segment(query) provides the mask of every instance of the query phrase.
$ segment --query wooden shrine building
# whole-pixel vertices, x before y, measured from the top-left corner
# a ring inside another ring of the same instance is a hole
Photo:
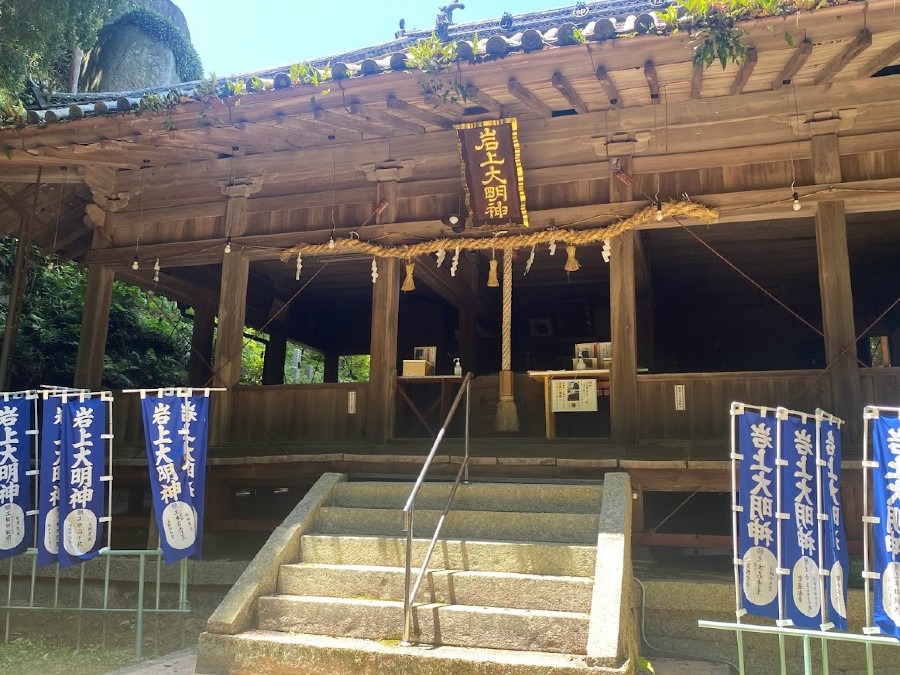
[[[639,489],[727,491],[729,404],[734,400],[812,411],[822,407],[847,420],[845,452],[859,459],[862,406],[900,402],[900,311],[900,20],[889,0],[873,0],[742,22],[743,62],[694,68],[690,33],[667,31],[662,16],[640,2],[593,3],[477,24],[455,24],[449,8],[439,28],[445,43],[456,43],[456,61],[427,72],[413,68],[415,47],[432,32],[401,33],[391,42],[310,64],[293,72],[266,71],[247,76],[248,94],[222,81],[216,96],[191,82],[181,92],[57,95],[28,115],[30,123],[0,130],[0,230],[84,265],[89,273],[74,385],[100,388],[112,281],[119,278],[193,308],[194,328],[189,382],[159,384],[226,387],[215,402],[212,453],[224,485],[261,484],[288,475],[303,453],[324,452],[310,467],[320,473],[333,463],[381,473],[404,470],[412,444],[400,444],[391,462],[372,464],[393,438],[434,436],[453,383],[437,392],[401,376],[415,346],[436,346],[435,374],[451,377],[454,357],[474,375],[471,434],[489,454],[522,460],[507,469],[584,477],[617,466],[630,470]],[[455,124],[516,119],[528,224],[472,227]],[[528,371],[571,370],[575,343],[611,342],[608,377],[600,377],[598,412],[545,414],[545,390]],[[326,384],[284,385],[284,363],[291,344],[307,345],[326,354]],[[261,328],[268,337],[263,387],[238,387],[245,327]],[[512,266],[511,350],[503,362],[503,289],[487,285],[493,261],[502,270],[507,256]],[[510,371],[520,430],[494,431],[501,371]],[[360,354],[372,357],[368,383],[337,383],[338,357]],[[138,403],[124,400],[117,408],[118,443],[140,444]],[[402,256],[411,246],[445,242],[446,261],[431,253]],[[566,251],[570,233],[593,233],[591,240]],[[395,253],[377,256],[358,248],[360,241]],[[410,268],[415,290],[400,291]],[[604,241],[602,229],[622,230]]]

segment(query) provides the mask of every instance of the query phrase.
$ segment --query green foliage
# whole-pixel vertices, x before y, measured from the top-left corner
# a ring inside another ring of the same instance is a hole
[[[113,30],[115,26],[133,25],[138,28],[144,33],[158,40],[172,51],[175,61],[176,71],[183,82],[199,80],[203,75],[203,67],[199,56],[192,44],[182,31],[168,20],[155,12],[142,8],[138,8],[124,15],[112,25],[101,31],[101,38],[106,31]]]
[[[33,0],[0,0],[0,77],[0,100],[14,99],[24,90],[28,77],[54,88],[60,76],[56,64],[68,61],[73,47],[80,46],[86,50],[93,45],[105,19],[125,4],[127,0],[56,0],[52,2]]]
[[[656,16],[665,26],[663,33],[688,32],[693,46],[693,60],[695,68],[708,67],[717,61],[724,68],[730,63],[741,64],[745,60],[746,48],[742,41],[745,32],[736,23],[744,20],[775,16],[781,16],[800,11],[812,11],[833,4],[837,4],[842,0],[677,0]],[[793,45],[793,37],[785,31],[785,39],[789,45]]]
[[[644,672],[648,672],[655,675],[655,670],[651,663],[647,658],[643,657],[639,657],[637,660],[637,666],[639,671]]]
[[[573,30],[573,39],[578,43],[586,43],[587,41],[583,28],[578,27]]]
[[[293,86],[310,85],[316,87],[320,86],[326,81],[332,78],[331,65],[327,63],[321,71],[306,62],[300,62],[292,65],[289,72],[290,79]],[[323,89],[318,92],[318,96],[325,96],[330,93],[330,89]],[[316,95],[311,95],[310,105],[315,108],[316,102]]]
[[[12,369],[12,389],[34,388],[44,384],[72,385],[79,340],[86,276],[74,263],[58,264],[49,269],[49,260],[34,248]],[[191,324],[183,320],[177,306],[172,302],[115,281],[111,307],[102,385],[115,388],[183,385],[186,381],[186,366],[190,348]],[[16,244],[13,238],[2,238],[0,242],[0,295],[8,295]],[[0,318],[5,322],[7,308],[4,304],[0,309]]]
[[[438,98],[445,104],[462,104],[469,100],[466,90],[457,76],[452,75],[452,70],[456,57],[456,46],[454,42],[443,44],[434,32],[430,37],[421,39],[409,47],[408,58],[408,64],[421,72],[418,82],[424,93]]]

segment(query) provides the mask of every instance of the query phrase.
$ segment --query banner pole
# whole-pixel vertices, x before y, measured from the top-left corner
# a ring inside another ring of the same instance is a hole
[[[818,561],[819,569],[819,594],[821,605],[821,630],[827,630],[828,622],[828,603],[825,593],[825,576],[831,572],[825,571],[824,550],[824,542],[823,523],[828,517],[823,510],[823,479],[822,475],[823,469],[827,464],[822,458],[822,446],[821,442],[823,413],[822,408],[817,408],[815,412],[816,426],[815,451],[817,502],[818,507],[817,518]],[[829,675],[828,641],[823,638],[821,642],[822,661],[823,675]]]
[[[787,410],[779,407],[776,411],[776,459],[775,464],[776,474],[776,574],[778,581],[777,595],[778,603],[778,619],[776,623],[780,628],[790,624],[785,623],[784,614],[783,577],[786,572],[782,567],[782,521],[785,515],[782,511],[782,468],[785,463],[782,457],[782,420],[787,414]],[[787,675],[786,651],[785,638],[783,634],[778,634],[781,675]]]
[[[10,629],[10,611],[12,594],[13,572],[13,562],[11,557],[9,560],[8,586],[7,593],[7,606],[5,620],[5,643],[9,643]]]
[[[870,420],[878,415],[878,409],[873,406],[867,406],[864,410],[862,473],[863,483],[862,497],[863,503],[863,565],[864,595],[867,627],[871,627],[874,623],[872,605],[870,597],[870,585],[871,573],[869,563],[869,532],[872,523],[868,512],[869,472],[875,464],[869,460],[869,434]],[[866,655],[867,675],[874,675],[874,669],[873,652],[871,644],[866,644]]]
[[[735,606],[736,622],[740,623],[744,612],[742,604],[740,572],[738,511],[740,506],[737,502],[738,489],[737,472],[737,462],[743,457],[738,453],[737,442],[737,415],[743,414],[743,405],[733,402],[731,406],[731,426],[730,431],[731,439],[731,479],[732,501],[732,527],[733,561],[735,588]],[[741,631],[736,631],[739,675],[745,675],[743,635]]]

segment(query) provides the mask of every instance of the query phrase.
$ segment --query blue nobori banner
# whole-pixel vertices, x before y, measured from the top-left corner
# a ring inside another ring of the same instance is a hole
[[[104,515],[104,492],[102,484],[105,462],[105,444],[103,438],[107,431],[107,402],[100,399],[71,400],[62,404],[61,425],[61,439],[59,521],[59,543],[58,558],[61,567],[68,567],[90,559],[98,555],[102,538]]]
[[[0,401],[0,559],[17,555],[25,550],[31,543],[31,520],[27,515],[31,509],[31,485],[27,475],[31,465],[31,445],[27,433],[33,429],[33,402],[21,396]]]
[[[872,420],[873,459],[875,464],[873,471],[873,511],[877,521],[873,523],[874,572],[878,575],[874,582],[874,623],[884,633],[900,638],[900,420],[895,413],[890,416],[884,412]]]
[[[38,508],[37,559],[38,565],[42,566],[58,562],[59,540],[59,526],[62,428],[62,399],[58,397],[45,397],[42,403],[42,412],[40,442],[40,456]]]
[[[777,619],[779,615],[778,598],[779,588],[775,514],[776,510],[776,451],[775,447],[776,421],[773,411],[767,416],[762,412],[742,408],[737,418],[737,434],[739,454],[737,503],[739,507],[737,522],[737,534],[740,562],[742,607],[750,614]]]
[[[208,420],[208,396],[192,396],[181,393],[142,397],[141,402],[154,508],[160,535],[160,542],[165,562],[170,564],[187,557],[199,559],[202,546],[202,529]]]
[[[781,536],[782,550],[781,565],[788,572],[782,578],[785,616],[794,626],[819,630],[822,604],[818,556],[819,546],[817,515],[820,511],[817,490],[815,441],[816,420],[805,415],[799,416],[780,407],[778,414],[781,431],[781,456],[784,461],[781,467],[781,512],[786,515],[782,519]]]
[[[829,574],[825,577],[824,592],[827,603],[827,618],[837,630],[847,631],[847,597],[849,562],[841,499],[841,469],[842,453],[840,420],[817,410],[817,427],[819,454],[821,461],[819,476],[822,497],[821,508],[822,536],[821,540],[822,566]]]

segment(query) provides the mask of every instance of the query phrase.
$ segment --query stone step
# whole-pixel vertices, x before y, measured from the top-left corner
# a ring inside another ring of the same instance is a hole
[[[528,574],[584,577],[593,578],[596,556],[596,546],[565,544],[548,542],[470,541],[443,539],[438,542],[429,564],[431,569],[501,572]],[[397,537],[348,536],[314,534],[301,536],[301,561],[309,563],[395,567],[405,567],[406,538]],[[412,556],[414,569],[418,568],[424,559],[430,540],[414,539]]]
[[[452,510],[477,510],[494,511],[580,513],[599,514],[603,488],[601,484],[492,483],[473,483],[459,484],[453,503]],[[343,483],[337,487],[334,496],[334,506],[368,508],[386,508],[403,509],[413,487],[413,482],[370,482],[361,481]],[[448,482],[425,482],[421,487],[416,502],[416,508],[444,511],[452,484]]]
[[[522,652],[464,647],[442,646],[426,649],[416,646],[404,647],[397,644],[343,637],[283,633],[256,630],[236,635],[202,633],[199,638],[200,649],[196,672],[201,675],[226,675],[230,673],[265,673],[269,675],[289,675],[297,672],[297,664],[303,664],[303,672],[309,675],[332,675],[336,673],[352,673],[356,675],[469,675],[625,675],[626,668],[589,667],[582,656],[540,652]]]
[[[586,648],[589,614],[544,610],[531,610],[439,604],[414,605],[412,630],[416,642],[466,647],[566,653],[584,653]],[[376,640],[396,640],[401,636],[403,603],[399,601],[283,595],[260,597],[258,607],[258,626],[261,630],[339,636]]]
[[[599,515],[578,513],[499,512],[475,510],[452,510],[445,520],[441,535],[445,538],[559,542],[589,544],[596,543],[599,529]],[[319,512],[314,529],[316,533],[337,534],[403,536],[403,514],[401,509],[381,509],[366,507],[323,507]],[[443,511],[418,509],[414,510],[414,534],[420,537],[432,537]]]
[[[548,576],[495,572],[434,570],[428,572],[421,585],[417,601],[424,602],[511,608],[518,609],[551,609],[569,612],[590,612],[593,582],[590,578],[570,576]],[[290,595],[312,595],[324,597],[365,598],[400,601],[403,597],[404,569],[399,567],[386,567],[300,563],[282,566],[279,574],[278,593]]]

